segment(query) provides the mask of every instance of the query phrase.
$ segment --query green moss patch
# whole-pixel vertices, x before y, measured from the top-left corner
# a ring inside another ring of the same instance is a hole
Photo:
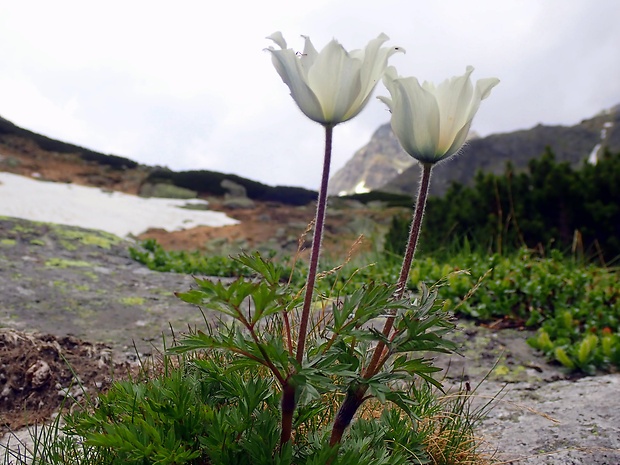
[[[72,260],[57,258],[51,258],[44,263],[46,267],[66,268],[73,267],[90,267],[93,265],[88,262],[79,260]]]
[[[141,297],[125,297],[121,299],[120,298],[121,303],[126,304],[124,305],[137,306],[144,305],[145,301],[145,299]]]
[[[122,239],[112,234],[102,231],[84,231],[64,228],[60,226],[53,227],[55,232],[61,240],[63,245],[69,250],[75,250],[76,246],[76,242],[83,245],[92,246],[96,246],[105,249],[109,249],[122,241]]]

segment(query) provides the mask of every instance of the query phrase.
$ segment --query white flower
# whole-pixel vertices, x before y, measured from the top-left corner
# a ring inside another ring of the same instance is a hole
[[[475,68],[468,66],[464,75],[451,78],[436,86],[425,81],[421,86],[415,77],[400,78],[392,66],[386,70],[383,81],[391,95],[391,99],[384,97],[377,97],[387,104],[392,114],[391,126],[401,145],[408,154],[423,163],[434,164],[457,153],[465,142],[473,119],[479,107],[481,101],[489,96],[492,88],[500,82],[497,78],[479,79],[474,88],[469,77]]]
[[[311,119],[324,125],[335,125],[353,118],[363,109],[376,85],[381,78],[387,66],[387,60],[394,52],[403,50],[397,47],[385,48],[380,47],[389,38],[383,33],[369,43],[364,50],[347,51],[334,39],[318,53],[309,38],[305,37],[305,45],[303,53],[297,53],[288,47],[280,31],[267,37],[276,43],[281,49],[268,48],[272,55],[272,61],[280,76],[290,89],[291,95],[303,113]]]

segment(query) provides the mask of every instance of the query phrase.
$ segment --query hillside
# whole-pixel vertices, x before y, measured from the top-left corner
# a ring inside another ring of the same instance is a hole
[[[0,116],[0,170],[22,175],[31,176],[36,173],[36,177],[59,182],[69,182],[147,196],[179,196],[184,198],[191,197],[224,196],[232,187],[241,186],[241,190],[250,200],[273,201],[293,205],[305,205],[316,199],[317,193],[303,188],[283,186],[270,186],[231,174],[220,173],[207,170],[176,172],[166,168],[142,165],[130,159],[114,155],[105,154],[69,143],[55,140],[20,127]]]
[[[620,104],[572,126],[553,126],[539,125],[530,129],[470,139],[459,156],[444,164],[439,165],[434,171],[431,195],[442,195],[453,182],[469,185],[478,170],[498,174],[502,173],[509,160],[517,172],[525,169],[529,160],[541,156],[547,146],[551,147],[558,161],[567,161],[574,166],[578,166],[588,159],[593,159],[607,148],[613,152],[620,152]],[[385,124],[376,131],[368,144],[357,152],[342,169],[335,173],[330,182],[330,191],[332,195],[377,190],[414,195],[417,191],[419,167],[401,148],[389,125]]]

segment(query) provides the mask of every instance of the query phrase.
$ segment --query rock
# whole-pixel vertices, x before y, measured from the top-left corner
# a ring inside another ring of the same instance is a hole
[[[227,191],[225,195],[228,199],[229,197],[236,198],[247,198],[247,192],[244,186],[243,186],[228,179],[221,180],[221,187]]]
[[[226,190],[225,198],[222,205],[227,208],[234,209],[245,209],[254,208],[255,205],[253,201],[247,197],[247,192],[245,187],[228,179],[223,179],[220,186]]]
[[[139,195],[145,197],[167,198],[182,199],[195,199],[198,195],[196,191],[176,186],[171,184],[161,183],[145,183],[140,188]]]
[[[611,374],[600,376],[583,378],[575,381],[563,380],[546,384],[534,390],[525,383],[510,385],[499,397],[482,422],[479,433],[484,439],[488,450],[495,453],[496,458],[507,464],[532,465],[561,465],[572,464],[603,465],[620,464],[620,374]],[[481,385],[479,402],[487,402],[489,398],[484,396],[494,396],[501,388],[501,384],[491,382]]]
[[[222,202],[222,206],[229,209],[249,209],[254,208],[255,204],[252,200],[246,197],[231,197],[226,199]]]

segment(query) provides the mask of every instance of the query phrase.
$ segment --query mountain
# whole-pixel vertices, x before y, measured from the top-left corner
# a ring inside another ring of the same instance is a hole
[[[569,162],[572,166],[578,166],[586,160],[593,162],[606,148],[615,153],[620,151],[620,104],[572,126],[556,126],[538,125],[530,129],[481,137],[472,137],[458,156],[445,163],[439,164],[433,171],[433,181],[430,188],[430,195],[442,195],[452,182],[470,184],[478,170],[498,174],[502,174],[509,160],[517,172],[526,169],[529,161],[542,155],[546,147],[550,147],[556,155],[556,160]],[[337,195],[360,193],[376,190],[416,195],[419,175],[419,165],[402,150],[388,123],[376,131],[367,145],[356,152],[343,168],[336,172],[330,181],[330,194]]]

